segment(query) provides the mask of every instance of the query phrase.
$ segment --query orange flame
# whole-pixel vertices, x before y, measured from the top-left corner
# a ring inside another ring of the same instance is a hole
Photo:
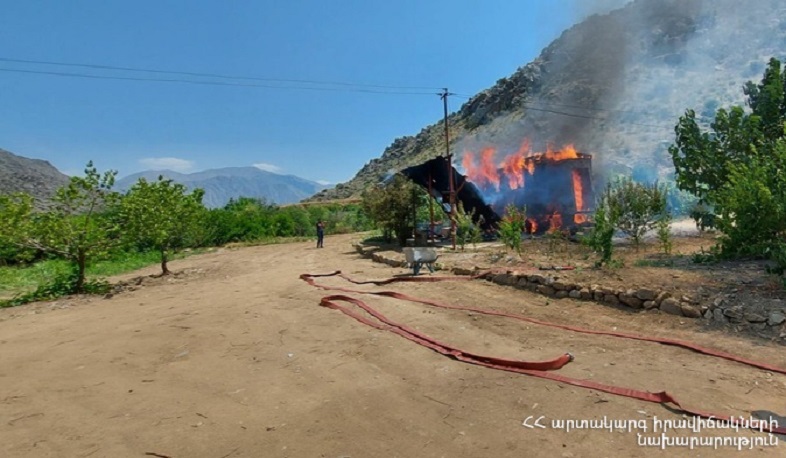
[[[479,186],[483,187],[487,184],[493,184],[498,190],[500,180],[498,175],[497,168],[493,163],[493,159],[495,152],[494,148],[489,147],[482,150],[480,156],[480,164],[476,166],[474,154],[470,152],[465,152],[462,160],[462,164],[469,179]]]
[[[535,219],[531,218],[527,218],[525,222],[525,230],[527,233],[532,234],[536,233],[538,228],[538,225]]]
[[[549,227],[548,232],[553,233],[560,229],[563,223],[562,217],[559,213],[555,211],[552,215],[550,215],[548,219],[549,221]]]
[[[573,145],[570,144],[565,146],[562,150],[554,151],[552,150],[551,145],[547,146],[547,151],[542,155],[545,159],[557,161],[568,159],[574,159],[578,158],[578,153]]]
[[[467,151],[465,151],[462,160],[462,165],[465,171],[467,176],[472,181],[477,183],[477,177],[478,175],[477,170],[474,164],[474,153]]]
[[[481,160],[480,171],[483,181],[493,184],[499,190],[500,179],[498,175],[497,168],[493,162],[493,160],[496,150],[490,146],[481,151]]]
[[[583,211],[584,207],[583,198],[583,188],[580,174],[578,169],[572,169],[572,178],[574,195],[575,199],[576,211],[579,212]]]
[[[573,144],[568,144],[560,150],[554,150],[552,146],[548,144],[545,152],[532,152],[529,140],[525,138],[522,142],[517,151],[504,157],[498,165],[493,162],[496,151],[494,147],[487,147],[481,150],[479,156],[479,165],[475,160],[475,155],[471,152],[466,151],[462,160],[462,164],[469,179],[482,188],[492,184],[498,191],[501,179],[506,179],[508,184],[511,189],[523,188],[525,183],[524,170],[530,175],[534,175],[536,162],[542,159],[554,161],[559,161],[569,159],[577,159],[579,155]],[[584,207],[582,185],[580,176],[575,171],[573,179],[577,210],[582,211]],[[500,177],[500,168],[502,173]]]
[[[502,164],[502,168],[508,180],[509,187],[512,189],[516,189],[524,186],[524,168],[525,160],[523,155],[517,152],[506,157]]]
[[[574,217],[574,223],[579,224],[581,224],[587,222],[588,220],[587,216],[583,214],[575,214]]]

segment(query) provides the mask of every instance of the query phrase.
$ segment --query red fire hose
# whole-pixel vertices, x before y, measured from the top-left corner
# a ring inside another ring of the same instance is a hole
[[[557,370],[573,360],[573,356],[568,353],[551,360],[535,362],[503,359],[473,354],[443,343],[409,327],[391,320],[361,300],[345,295],[331,295],[322,298],[319,305],[340,311],[360,322],[378,329],[392,332],[435,351],[463,362],[506,371],[524,374],[572,385],[655,403],[670,403],[683,412],[691,415],[723,421],[728,421],[730,425],[752,428],[779,434],[786,434],[786,425],[771,427],[770,422],[753,420],[743,424],[736,418],[684,407],[670,394],[664,391],[655,393],[564,376],[549,371]],[[679,347],[777,373],[786,374],[786,369],[707,348],[685,341],[623,333],[594,330],[552,323],[514,314],[446,304],[423,299],[392,291],[371,292],[317,284],[314,278],[337,276],[355,284],[366,284],[383,285],[398,282],[426,282],[471,280],[486,275],[446,277],[398,277],[385,280],[356,281],[338,271],[328,274],[302,274],[299,278],[319,289],[389,297],[447,309],[469,311],[480,314],[510,318],[527,322],[581,333],[603,335],[652,342]],[[365,310],[373,319],[337,303],[346,302]]]

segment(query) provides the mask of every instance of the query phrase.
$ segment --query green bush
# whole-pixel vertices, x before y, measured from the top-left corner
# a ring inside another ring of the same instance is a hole
[[[526,215],[526,209],[518,209],[512,205],[508,205],[505,210],[505,214],[499,224],[499,236],[503,243],[507,248],[516,252],[521,256],[522,233],[525,229]]]
[[[655,227],[660,216],[666,212],[666,196],[665,189],[656,183],[650,184],[638,183],[629,178],[620,178],[607,186],[603,196],[604,201],[616,222],[616,228],[632,238],[634,245],[638,248],[645,233]]]
[[[583,242],[599,255],[599,259],[596,263],[597,266],[608,265],[612,263],[613,249],[613,243],[612,243],[618,216],[610,208],[604,194],[599,200],[596,206],[596,211],[594,217],[594,226],[592,230]]]

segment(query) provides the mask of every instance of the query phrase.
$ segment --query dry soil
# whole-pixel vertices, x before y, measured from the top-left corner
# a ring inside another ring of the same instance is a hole
[[[0,311],[0,455],[12,457],[408,457],[783,456],[785,444],[739,451],[733,447],[661,450],[638,445],[637,432],[652,437],[655,420],[683,419],[663,406],[454,361],[388,332],[373,329],[317,304],[325,293],[299,280],[299,273],[341,270],[359,279],[382,278],[406,273],[359,257],[350,247],[352,236],[327,237],[324,249],[314,249],[312,242],[217,251],[171,263],[178,276],[145,280],[135,289],[108,298],[71,298]],[[652,391],[667,390],[692,407],[746,417],[757,408],[786,413],[786,377],[659,344],[579,334],[501,319],[372,297],[364,298],[389,316],[435,337],[477,353],[524,359],[546,359],[571,351],[577,359],[560,371],[566,375]],[[703,332],[693,321],[665,315],[634,314],[592,303],[551,299],[481,281],[363,287],[369,290],[395,290],[452,303],[515,312],[546,320],[604,330],[626,331],[681,338],[786,367],[783,347],[715,332]],[[551,421],[605,419],[649,427],[647,432],[552,428]],[[668,436],[767,437],[752,431],[705,430],[698,433],[676,430]],[[529,417],[540,418],[546,428],[527,428],[521,424]],[[120,279],[156,273],[154,267]],[[336,278],[324,283],[347,286]]]

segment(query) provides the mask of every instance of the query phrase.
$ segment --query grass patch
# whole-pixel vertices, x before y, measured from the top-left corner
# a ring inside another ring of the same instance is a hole
[[[32,265],[22,266],[4,266],[0,267],[0,298],[4,297],[9,298],[17,294],[30,292],[36,289],[40,285],[51,282],[59,276],[67,274],[69,270],[68,262],[61,260],[45,260]]]
[[[637,259],[634,264],[637,267],[674,267],[674,259]]]
[[[0,266],[0,299],[9,299],[15,296],[29,293],[44,285],[53,283],[56,279],[68,275],[70,267],[67,261],[57,259],[41,261],[32,265],[16,266]],[[108,259],[98,261],[87,266],[86,273],[87,279],[107,277],[129,272],[160,263],[160,253],[150,251],[148,252],[127,252],[119,253]],[[197,254],[207,251],[203,249],[186,252],[180,252],[170,256],[170,261],[184,258],[190,255]]]

